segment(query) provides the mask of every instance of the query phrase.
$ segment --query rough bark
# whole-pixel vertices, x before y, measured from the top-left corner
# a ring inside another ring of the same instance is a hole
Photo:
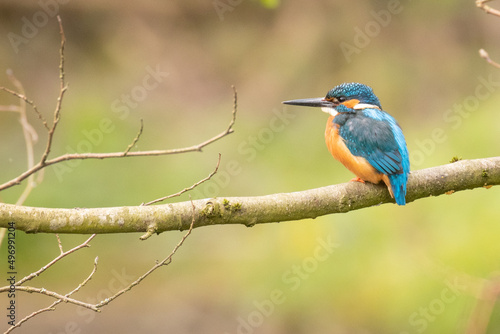
[[[64,209],[40,208],[0,204],[0,227],[8,227],[8,222],[15,222],[16,229],[31,233],[74,233],[78,234],[140,232],[145,232],[149,235],[166,231],[188,229],[194,216],[194,227],[224,224],[242,224],[248,226],[265,223],[299,220],[337,213],[343,213],[385,203],[394,203],[385,186],[350,182],[310,190],[253,197],[223,197],[182,202],[151,206],[133,206],[125,207]],[[500,157],[472,160],[464,160],[449,164],[411,172],[408,184],[407,203],[423,198],[441,195],[474,188],[489,188],[500,183]]]

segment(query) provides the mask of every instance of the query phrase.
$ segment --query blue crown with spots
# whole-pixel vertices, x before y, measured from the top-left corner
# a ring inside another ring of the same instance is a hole
[[[335,87],[328,92],[326,96],[326,99],[345,97],[347,100],[356,99],[360,101],[360,103],[375,105],[382,109],[380,102],[376,95],[373,92],[372,88],[360,83],[344,83]]]

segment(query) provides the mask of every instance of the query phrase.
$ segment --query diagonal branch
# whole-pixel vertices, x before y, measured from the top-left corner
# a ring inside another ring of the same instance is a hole
[[[133,140],[131,144],[128,145],[124,152],[124,156],[126,156],[133,147],[135,146],[143,132],[143,121],[141,118],[140,123],[141,123],[140,128],[136,136]]]
[[[71,298],[53,291],[47,290],[43,288],[38,288],[26,286],[20,286],[16,287],[16,291],[21,291],[29,293],[37,293],[49,296],[62,301],[87,308],[98,312],[99,310],[95,305],[83,302],[79,300]],[[0,292],[6,292],[6,288],[8,291],[8,287],[0,288]]]
[[[31,175],[48,166],[70,160],[101,159],[132,157],[155,156],[176,154],[192,152],[201,152],[204,147],[234,132],[232,127],[234,123],[236,115],[236,109],[233,109],[231,123],[227,129],[215,136],[201,143],[195,145],[182,148],[162,150],[155,150],[130,152],[128,148],[124,152],[101,153],[83,153],[65,154],[60,156],[43,162],[41,161],[30,169],[20,174],[20,175],[13,179],[0,185],[0,191],[19,184]]]
[[[204,147],[234,132],[233,127],[236,119],[237,103],[237,93],[235,87],[233,86],[234,101],[232,114],[232,118],[227,128],[222,132],[207,140],[196,145],[177,149],[157,150],[142,151],[130,152],[137,142],[142,132],[142,120],[139,132],[132,142],[124,151],[108,153],[83,153],[65,154],[55,158],[49,159],[49,155],[51,151],[54,137],[55,131],[60,119],[63,98],[67,88],[65,81],[64,61],[65,63],[64,50],[66,40],[61,19],[57,15],[60,31],[61,39],[59,69],[60,89],[53,117],[52,125],[50,127],[34,103],[34,102],[27,98],[24,92],[20,93],[1,86],[0,90],[4,91],[17,97],[24,103],[30,104],[40,119],[47,130],[48,134],[45,149],[40,160],[37,164],[33,165],[27,170],[16,177],[0,185],[0,191],[11,187],[17,185],[34,174],[51,165],[70,160],[99,159],[166,155],[191,152],[201,152]],[[12,108],[5,108],[9,110]]]
[[[65,84],[64,61],[64,51],[66,40],[60,16],[58,15],[57,17],[59,25],[61,38],[60,53],[59,75],[60,83],[60,90],[59,95],[57,99],[56,107],[53,116],[53,121],[52,125],[48,131],[48,136],[45,150],[40,161],[40,165],[44,165],[50,153],[52,146],[53,139],[56,128],[60,120],[60,116],[63,98],[67,88]]]
[[[484,10],[487,14],[491,14],[500,17],[500,11],[487,5],[485,3],[493,0],[476,0],[476,6]]]
[[[145,273],[139,277],[139,278],[123,289],[119,291],[114,295],[100,302],[94,306],[99,309],[108,304],[112,301],[133,288],[134,287],[160,267],[165,265],[169,265],[172,261],[172,258],[180,247],[181,247],[189,235],[191,234],[195,220],[195,207],[191,200],[192,212],[192,216],[190,225],[188,230],[171,252],[168,256],[161,261],[157,263]]]
[[[500,69],[500,64],[492,60],[489,55],[484,49],[480,49],[479,51],[480,57],[481,57],[487,61],[490,64],[495,67]]]
[[[39,111],[36,105],[33,101],[29,99],[23,94],[14,91],[5,87],[0,87],[0,90],[4,91],[18,98],[31,106],[34,111],[37,115],[37,116],[42,122],[44,126],[47,130],[51,130],[50,129],[48,125],[47,122],[43,116]],[[20,109],[16,108],[15,110],[12,107],[8,109],[11,111],[19,111],[18,110]],[[10,70],[7,72],[9,76],[13,73]]]
[[[222,224],[240,224],[251,226],[257,224],[307,219],[329,214],[347,212],[385,203],[394,203],[384,186],[352,182],[298,192],[275,194],[257,197],[232,197],[195,200],[194,227]],[[188,230],[193,218],[191,202],[177,202],[163,205],[81,209],[59,209],[39,208],[0,204],[0,227],[7,227],[9,222],[15,221],[17,229],[30,233],[75,233],[79,234],[104,233],[146,232],[153,221],[156,226],[156,233],[173,230]],[[412,172],[409,179],[407,199],[408,203],[423,198],[442,195],[475,188],[489,188],[494,185],[500,185],[500,157],[471,160],[463,160],[449,164]]]
[[[220,163],[221,158],[221,154],[219,154],[217,164],[214,170],[208,176],[192,185],[189,187],[185,188],[177,193],[162,197],[146,203],[142,203],[141,206],[148,206],[174,197],[179,196],[188,191],[192,190],[196,187],[205,182],[209,180],[217,173]],[[149,226],[145,234],[140,237],[141,240],[145,240],[152,236],[155,233],[157,233],[157,222],[152,221]],[[189,228],[192,229],[192,224]]]
[[[146,203],[142,203],[141,205],[146,206],[148,206],[165,200],[168,199],[179,196],[188,191],[192,190],[196,187],[205,182],[211,179],[217,172],[220,165],[221,158],[221,154],[219,153],[217,164],[215,168],[208,176],[203,179],[200,180],[194,184],[189,187],[185,188],[177,193],[162,197],[151,201]]]
[[[60,260],[69,255],[81,249],[86,247],[90,247],[89,242],[97,235],[93,234],[86,241],[79,245],[65,252],[63,252],[59,237],[57,235],[59,247],[61,252],[60,255],[55,258],[37,271],[26,276],[19,281],[15,283],[16,288],[17,287],[30,280],[37,277],[49,268]]]
[[[4,334],[10,333],[13,330],[21,326],[25,322],[34,317],[42,313],[55,310],[57,305],[66,300],[63,299],[58,299],[50,305],[46,307],[33,312],[20,320],[13,326],[10,327]],[[66,298],[77,292],[84,286],[88,283],[95,273],[97,269],[97,265],[98,257],[96,257],[94,261],[94,266],[92,271],[87,278],[74,289],[68,293],[63,296]],[[96,310],[97,312],[100,310]]]

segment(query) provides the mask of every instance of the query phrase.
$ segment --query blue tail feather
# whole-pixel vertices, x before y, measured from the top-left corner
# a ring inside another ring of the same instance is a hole
[[[395,200],[398,205],[405,205],[406,203],[406,198],[405,198],[407,190],[406,191],[406,186],[408,177],[408,173],[402,173],[400,174],[393,174],[388,176],[391,184],[391,187],[394,197]]]

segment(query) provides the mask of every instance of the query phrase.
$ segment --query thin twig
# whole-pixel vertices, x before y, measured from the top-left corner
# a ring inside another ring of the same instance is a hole
[[[61,38],[60,53],[59,75],[60,83],[60,90],[55,109],[53,117],[53,122],[48,132],[47,144],[44,152],[40,161],[40,165],[44,166],[52,147],[53,138],[55,131],[60,119],[60,115],[63,98],[67,88],[65,84],[64,63],[64,52],[65,44],[66,40],[60,16],[58,15],[57,17],[59,25]]]
[[[58,233],[57,235],[56,233],[56,237],[58,242],[58,246],[60,250],[61,255],[62,254],[64,253],[61,240]]]
[[[65,302],[70,303],[90,309],[95,311],[99,311],[98,310],[93,304],[86,303],[72,298],[69,298],[56,292],[44,289],[45,288],[38,288],[27,286],[17,286],[15,291],[21,291],[29,293],[37,293],[53,297],[53,298],[60,299]],[[0,291],[0,292],[4,292],[5,291]]]
[[[20,112],[20,110],[19,106],[13,105],[0,105],[0,112]]]
[[[81,283],[73,290],[67,294],[66,295],[67,297],[77,292],[90,281],[93,276],[97,270],[98,258],[97,256],[94,261],[94,266],[92,271],[86,279]]]
[[[234,132],[234,131],[233,127],[236,119],[237,105],[237,92],[235,86],[232,86],[234,99],[233,97],[233,105],[232,118],[226,130],[218,135],[198,145],[199,147],[198,151],[201,151],[202,148],[215,141],[225,136]]]
[[[58,299],[47,307],[38,310],[18,321],[15,325],[10,327],[4,334],[9,333],[16,328],[20,327],[23,323],[36,316],[42,313],[49,311],[54,311],[56,306],[64,300],[62,299]],[[94,261],[94,266],[92,271],[86,279],[81,283],[73,290],[65,295],[66,298],[77,292],[84,286],[85,286],[95,273],[97,269],[98,257],[96,257]],[[94,310],[98,312],[101,310]]]
[[[41,268],[37,271],[25,277],[19,281],[15,283],[16,287],[21,285],[27,281],[28,281],[38,276],[53,265],[63,258],[72,253],[82,248],[89,247],[89,243],[96,235],[97,234],[92,234],[86,241],[79,245],[67,251],[62,253],[51,261],[46,265]],[[62,246],[60,246],[61,250]],[[0,291],[1,293],[1,288]]]
[[[182,238],[179,243],[175,246],[171,253],[164,259],[160,262],[158,262],[149,270],[135,281],[125,288],[121,290],[114,295],[109,298],[107,298],[99,303],[94,305],[97,308],[101,308],[109,303],[121,295],[130,290],[137,285],[148,276],[157,269],[164,265],[170,264],[173,256],[182,245],[186,239],[192,232],[195,220],[195,214],[196,210],[193,202],[191,200],[192,208],[192,218],[190,226],[186,234]]]
[[[173,194],[160,198],[154,200],[146,203],[142,203],[141,206],[146,206],[160,202],[165,200],[168,199],[179,196],[184,193],[193,189],[199,185],[211,179],[217,172],[220,165],[221,158],[221,154],[219,153],[217,164],[215,168],[208,176],[192,185],[192,186],[185,188],[177,193]]]
[[[143,119],[141,119],[140,122],[141,123],[140,128],[136,136],[133,140],[131,144],[128,146],[124,152],[124,156],[126,156],[133,147],[135,146],[139,139],[142,134],[143,130]]]
[[[64,299],[58,299],[49,306],[38,310],[32,313],[19,321],[13,326],[8,329],[5,334],[9,333],[16,328],[20,327],[23,323],[32,318],[44,312],[50,311],[54,311],[56,306],[63,301],[67,301]],[[92,278],[97,269],[97,265],[98,257],[96,257],[94,262],[94,266],[92,271],[88,277],[80,284],[73,290],[65,295],[66,298],[78,291]],[[99,309],[93,311],[99,312]]]
[[[59,66],[60,82],[60,86],[61,92],[65,87],[65,82],[64,63],[65,59],[64,58],[64,50],[66,39],[63,28],[61,17],[57,15],[58,24],[59,24],[61,40],[60,49],[60,62]],[[61,110],[59,109],[61,108],[57,109],[55,110]]]
[[[228,126],[224,131],[213,137],[199,144],[182,148],[163,150],[154,150],[130,152],[96,153],[81,153],[65,154],[49,160],[41,161],[32,168],[20,174],[20,175],[13,179],[0,185],[0,191],[19,184],[32,174],[37,172],[48,166],[67,161],[72,160],[122,158],[123,157],[132,157],[155,156],[177,154],[191,152],[200,152],[206,146],[234,132],[233,125],[235,125],[237,101],[236,91],[233,86],[234,92],[234,107],[232,113],[232,118]]]
[[[0,89],[13,95],[31,105],[43,123],[48,132],[46,147],[42,156],[38,163],[16,177],[0,185],[0,191],[19,184],[32,175],[51,165],[70,160],[101,159],[129,157],[150,156],[155,156],[175,154],[200,151],[206,146],[234,132],[233,127],[236,119],[237,105],[237,93],[236,88],[232,86],[234,97],[234,102],[232,114],[232,118],[226,130],[207,140],[199,144],[183,148],[163,150],[155,150],[130,152],[130,149],[134,146],[142,132],[142,123],[141,129],[131,145],[123,152],[101,153],[83,153],[65,154],[52,159],[48,159],[52,146],[53,139],[55,131],[60,119],[62,101],[67,88],[65,82],[64,61],[65,35],[60,17],[57,16],[60,29],[61,40],[59,72],[60,82],[60,90],[59,95],[54,113],[52,126],[49,126],[46,121],[38,110],[35,104],[24,95],[1,86]]]
[[[36,316],[42,313],[49,311],[54,311],[56,307],[53,307],[59,303],[60,303],[60,299],[49,306],[38,310],[34,312],[33,312],[17,322],[14,326],[9,327],[4,333],[4,334],[8,334],[9,333],[15,329],[20,327],[23,323]]]
[[[38,117],[42,122],[44,126],[47,130],[51,130],[50,129],[47,123],[47,122],[43,116],[39,111],[35,103],[24,95],[9,89],[5,87],[0,87],[0,91],[1,90],[13,95],[18,98],[24,101],[28,104],[31,105],[32,109],[34,110]]]
[[[491,14],[500,17],[500,11],[489,6],[484,3],[488,2],[493,0],[476,0],[476,6],[484,10],[487,14]]]
[[[23,134],[25,140],[27,159],[27,168],[29,169],[34,166],[34,143],[38,140],[38,136],[35,130],[28,121],[26,113],[26,101],[22,99],[19,99],[19,110],[20,118],[19,120],[22,128]],[[25,201],[31,192],[35,185],[35,174],[29,175],[28,181],[24,190],[16,202],[16,205],[22,205]],[[25,96],[25,92],[23,86],[19,80],[15,77],[12,71],[7,71],[8,76],[12,83],[23,96]]]
[[[487,333],[488,326],[492,319],[492,315],[496,305],[500,296],[500,276],[496,272],[487,279],[478,279],[478,284],[479,288],[475,303],[470,313],[468,321],[466,333]]]
[[[480,49],[479,52],[480,56],[484,59],[490,64],[495,67],[500,69],[500,64],[494,61],[490,58],[488,53],[483,49]]]

